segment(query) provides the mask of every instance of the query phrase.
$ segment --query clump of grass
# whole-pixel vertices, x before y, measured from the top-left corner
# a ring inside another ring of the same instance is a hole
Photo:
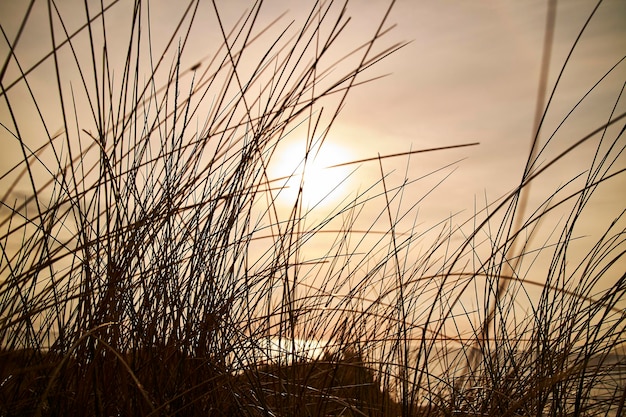
[[[279,26],[256,27],[262,4],[256,4],[228,29],[217,6],[190,0],[167,44],[161,50],[153,43],[150,6],[141,2],[131,6],[127,42],[121,66],[111,58],[117,45],[108,16],[113,10],[84,8],[86,23],[72,33],[63,14],[51,3],[48,12],[53,53],[34,63],[23,63],[18,55],[21,30],[10,41],[3,69],[2,94],[8,111],[4,129],[24,157],[1,177],[7,191],[2,200],[9,214],[3,217],[2,314],[0,337],[6,368],[2,370],[3,414],[151,414],[233,415],[243,406],[231,376],[253,360],[243,347],[269,336],[288,334],[296,312],[289,275],[300,243],[301,213],[294,211],[282,219],[275,205],[279,191],[265,171],[277,145],[299,124],[309,123],[309,139],[324,136],[338,109],[362,71],[401,45],[378,48],[383,26],[362,45],[340,57],[331,53],[346,26],[345,6],[328,3],[315,6],[300,29]],[[200,13],[212,12],[223,43],[210,58],[184,67],[186,47]],[[51,72],[56,88],[52,96],[60,110],[52,116],[30,83],[39,66]],[[16,103],[27,91],[46,140],[30,137]],[[25,28],[34,11],[29,7],[22,21]],[[13,197],[22,186],[28,189],[23,199]],[[62,130],[54,134],[49,124],[61,122]]]
[[[109,17],[119,3],[93,10],[86,2],[84,24],[75,28],[53,2],[45,11],[52,47],[42,59],[21,58],[20,40],[39,9],[32,1],[14,35],[3,31],[8,49],[0,72],[4,134],[22,158],[2,172],[0,319],[0,414],[5,415],[436,415],[620,415],[626,396],[622,339],[624,335],[624,213],[618,212],[583,256],[574,257],[579,229],[600,188],[624,176],[621,90],[616,92],[614,112],[575,141],[558,137],[562,123],[542,142],[540,133],[551,103],[539,102],[533,145],[519,187],[458,226],[456,216],[433,226],[435,239],[411,222],[430,189],[420,190],[421,178],[394,183],[383,167],[384,156],[361,162],[379,164],[381,179],[320,217],[298,197],[287,210],[279,203],[281,183],[266,170],[280,144],[298,128],[306,131],[305,165],[328,134],[350,90],[363,82],[367,69],[402,46],[380,40],[388,31],[387,14],[365,43],[336,57],[334,48],[349,28],[346,5],[318,3],[296,30],[277,21],[265,27],[256,26],[263,9],[259,2],[229,26],[217,5],[190,0],[163,46],[156,41],[149,4],[138,2],[131,7],[123,47],[118,48]],[[533,206],[524,194],[572,151],[593,144],[588,168]],[[189,61],[187,51],[200,21],[210,11],[222,43],[207,59]],[[40,96],[36,75],[52,74],[54,103]],[[324,343],[307,354],[300,341]],[[323,238],[323,254],[312,255],[312,248]]]

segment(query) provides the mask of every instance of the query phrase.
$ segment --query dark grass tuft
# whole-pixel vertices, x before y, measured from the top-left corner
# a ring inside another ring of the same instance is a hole
[[[367,88],[369,68],[404,45],[389,43],[387,13],[360,46],[344,51],[340,43],[349,27],[347,6],[333,2],[317,3],[304,23],[294,28],[279,19],[264,27],[258,25],[264,9],[258,2],[233,23],[214,4],[191,0],[174,21],[167,38],[156,37],[149,3],[119,1],[103,7],[85,3],[79,23],[57,5],[30,2],[16,30],[2,28],[6,50],[0,73],[3,139],[15,160],[0,173],[0,415],[145,415],[458,416],[620,415],[626,402],[624,350],[626,275],[624,271],[624,211],[609,217],[586,252],[578,254],[579,229],[601,189],[624,176],[624,120],[622,90],[614,91],[614,109],[602,124],[563,140],[558,127],[547,135],[543,124],[558,86],[544,103],[548,74],[544,66],[531,151],[519,187],[458,225],[457,216],[420,230],[413,219],[431,188],[414,192],[432,172],[395,183],[381,162],[426,150],[348,161],[339,165],[378,164],[381,178],[326,213],[306,205],[301,193],[286,209],[279,200],[283,179],[271,178],[267,170],[281,144],[302,129],[307,144],[304,165],[322,144],[352,88]],[[582,146],[592,150],[586,167],[538,203],[528,199],[529,188]],[[187,53],[209,15],[222,45],[200,61]],[[34,58],[19,47],[35,23],[45,22],[51,47]],[[549,60],[555,8],[548,17],[544,61]],[[110,15],[121,9],[126,12],[123,28]],[[306,351],[303,341],[324,343]]]

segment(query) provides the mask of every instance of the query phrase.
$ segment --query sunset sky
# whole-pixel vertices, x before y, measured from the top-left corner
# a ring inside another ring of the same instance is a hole
[[[385,77],[353,89],[327,139],[333,158],[320,157],[322,166],[422,149],[480,142],[476,146],[388,159],[382,161],[390,186],[400,184],[404,178],[415,179],[449,165],[441,171],[407,187],[407,206],[424,197],[418,212],[409,220],[425,227],[456,214],[451,223],[460,225],[478,210],[514,189],[519,183],[530,146],[539,79],[547,6],[546,1],[426,1],[397,0],[384,27],[396,26],[380,41],[379,50],[405,40],[408,44],[366,72],[361,79]],[[608,70],[626,56],[626,1],[608,0],[600,6],[574,52],[560,82],[539,139],[543,144],[569,111]],[[606,123],[626,78],[626,63],[621,63],[587,99],[558,132],[553,143],[539,159],[545,163],[589,132]],[[594,7],[595,1],[559,1],[547,91],[551,90],[569,50]],[[589,167],[593,145],[581,147],[545,173],[533,186],[531,193],[531,212],[560,186]],[[353,17],[338,45],[355,47],[374,34],[390,2],[357,0],[348,4],[348,15]],[[581,233],[593,233],[624,208],[626,181],[623,175],[608,182],[598,191],[600,198],[589,205],[588,217]],[[206,63],[221,40],[210,2],[200,7],[200,23],[196,25],[182,65],[186,69],[199,62]],[[46,3],[37,2],[17,51],[26,68],[50,50]],[[183,11],[177,1],[151,1],[152,34],[155,45],[163,44]],[[260,22],[266,22],[286,11],[276,28],[284,28],[292,19],[300,23],[314,4],[309,1],[268,0],[263,4]],[[14,38],[28,2],[4,1],[0,5],[0,22],[9,40]],[[343,192],[361,190],[381,177],[377,161],[350,166],[356,170]],[[231,27],[252,3],[246,0],[216,1],[225,27]],[[4,172],[20,158],[19,149],[3,128],[0,136],[7,145],[0,156],[0,172]],[[29,78],[42,100],[48,90],[54,92],[56,79],[50,77],[50,67],[43,67]],[[84,22],[84,7],[62,0],[58,4],[71,31]],[[128,6],[113,5],[107,18],[113,40],[128,18]],[[3,100],[0,110],[1,122],[10,129],[10,120]],[[10,67],[2,83],[6,87],[15,77],[15,67]],[[53,133],[60,129],[61,121],[48,120]],[[622,98],[614,114],[623,114],[626,104]],[[24,125],[25,133],[38,136],[37,128]],[[7,57],[7,45],[2,42],[0,54]],[[625,166],[623,154],[614,170]],[[59,104],[48,103],[52,110]]]

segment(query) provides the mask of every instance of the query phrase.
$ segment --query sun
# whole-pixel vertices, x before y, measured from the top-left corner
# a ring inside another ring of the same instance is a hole
[[[306,145],[304,140],[288,145],[279,153],[268,169],[270,175],[275,181],[279,188],[277,192],[278,200],[283,203],[293,205],[299,197],[305,207],[309,208],[323,206],[339,201],[347,196],[350,191],[351,175],[350,166],[340,165],[350,161],[351,152],[346,148],[328,140],[319,146],[313,147],[306,158]],[[302,184],[302,193],[298,192]]]

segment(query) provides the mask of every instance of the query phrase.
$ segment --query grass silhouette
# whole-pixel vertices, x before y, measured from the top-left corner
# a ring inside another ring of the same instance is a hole
[[[579,228],[600,188],[624,176],[624,120],[622,91],[615,92],[615,106],[604,123],[565,141],[557,134],[572,112],[542,141],[543,124],[559,86],[558,79],[544,104],[556,7],[550,3],[532,147],[518,187],[456,226],[450,217],[422,232],[412,219],[431,189],[416,198],[408,190],[424,178],[405,178],[397,185],[383,168],[383,161],[447,147],[347,161],[340,165],[377,164],[381,178],[322,215],[302,200],[305,182],[289,208],[281,207],[281,180],[267,173],[280,144],[301,129],[307,132],[303,168],[319,151],[352,88],[366,88],[368,69],[405,45],[387,42],[389,10],[365,41],[351,50],[338,50],[349,20],[347,4],[317,2],[300,28],[277,21],[258,27],[263,5],[258,1],[230,27],[215,3],[190,0],[163,44],[154,36],[149,3],[131,3],[123,49],[116,42],[119,29],[108,17],[122,2],[94,8],[85,2],[83,22],[76,28],[53,1],[44,8],[52,47],[39,57],[21,56],[20,41],[39,6],[32,0],[14,34],[2,29],[7,48],[0,72],[3,135],[21,156],[0,175],[2,206],[0,222],[0,415],[297,415],[440,416],[621,415],[626,399],[623,338],[625,330],[624,211],[614,214],[584,257],[575,256]],[[591,149],[588,166],[537,204],[528,198],[528,189],[582,146]],[[208,10],[223,41],[215,53],[199,62],[185,54]],[[42,95],[36,75],[45,70],[54,103]],[[300,341],[321,341],[307,352]],[[322,240],[323,255],[311,255]],[[380,207],[373,219],[366,209]],[[606,75],[623,65],[621,59]]]

